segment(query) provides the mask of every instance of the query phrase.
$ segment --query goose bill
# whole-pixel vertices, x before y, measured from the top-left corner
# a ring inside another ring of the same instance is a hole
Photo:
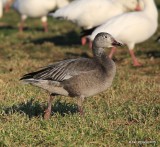
[[[115,40],[112,42],[113,47],[114,46],[123,46],[123,44],[118,42]]]

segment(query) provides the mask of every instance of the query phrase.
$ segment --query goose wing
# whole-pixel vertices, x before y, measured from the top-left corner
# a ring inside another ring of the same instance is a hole
[[[58,81],[58,82],[69,79],[74,76],[91,71],[95,70],[96,66],[96,64],[92,59],[84,58],[80,58],[78,59],[74,59],[64,60],[50,65],[45,67],[38,71],[27,74],[22,77],[21,80],[30,79],[36,79],[49,80]]]

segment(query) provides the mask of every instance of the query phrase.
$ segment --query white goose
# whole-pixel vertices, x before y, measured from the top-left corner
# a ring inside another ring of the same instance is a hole
[[[3,2],[3,7],[5,8],[5,12],[8,12],[14,0],[2,0]]]
[[[0,19],[3,15],[3,4],[2,0],[0,0]]]
[[[111,34],[118,40],[124,43],[128,46],[131,57],[132,57],[134,67],[135,66],[141,66],[134,54],[133,50],[135,46],[135,44],[140,43],[146,40],[152,36],[155,32],[157,28],[158,24],[158,14],[156,6],[154,0],[143,0],[144,4],[144,10],[139,12],[132,12],[120,15],[113,18],[112,18],[102,25],[93,31],[93,32],[90,37],[91,40],[93,40],[97,33],[98,34],[100,32],[106,32]],[[115,48],[112,48],[110,55],[110,57],[111,59],[115,51]]]
[[[139,9],[139,2],[138,4],[137,0],[95,0],[75,0],[68,5],[64,7],[59,9],[54,13],[52,15],[57,18],[63,18],[71,21],[75,23],[79,26],[85,30],[91,29],[102,24],[108,19],[112,17],[123,13],[129,11],[137,9]],[[82,38],[82,44],[85,44],[85,38]]]
[[[0,19],[3,15],[3,8],[5,8],[6,13],[8,11],[10,6],[11,6],[12,0],[0,0]]]
[[[23,31],[24,21],[28,18],[26,17],[31,17],[35,18],[40,17],[45,31],[46,32],[48,31],[47,22],[47,15],[49,12],[49,11],[53,10],[57,7],[62,7],[68,4],[68,0],[15,0],[14,5],[13,3],[13,7],[21,14],[21,22],[19,28],[20,31]]]

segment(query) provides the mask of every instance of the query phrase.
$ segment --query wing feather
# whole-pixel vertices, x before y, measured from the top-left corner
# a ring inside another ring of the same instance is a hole
[[[94,59],[82,58],[77,58],[79,59],[74,59],[64,60],[51,65],[47,66],[40,70],[35,72],[24,75],[20,80],[33,78],[36,79],[51,80],[58,81],[62,81],[68,79],[70,79],[72,77],[80,74],[86,72],[93,70],[95,70],[95,65],[96,63],[92,60]]]

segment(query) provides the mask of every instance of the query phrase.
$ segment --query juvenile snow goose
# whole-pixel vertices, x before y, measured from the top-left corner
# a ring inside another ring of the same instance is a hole
[[[51,14],[53,17],[58,18],[64,18],[64,19],[72,21],[72,22],[77,24],[78,26],[82,28],[82,33],[85,34],[80,37],[82,37],[81,41],[82,45],[86,44],[86,39],[85,35],[90,35],[90,31],[91,33],[94,29],[96,27],[102,24],[107,20],[117,15],[119,15],[128,11],[137,10],[141,9],[140,8],[140,2],[137,0],[93,0],[75,0],[68,5],[62,8],[58,9],[55,13]],[[89,32],[88,30],[89,28]]]
[[[155,32],[157,28],[158,24],[158,14],[156,6],[154,0],[143,0],[144,6],[144,10],[137,12],[132,12],[120,15],[113,18],[112,18],[105,23],[99,27],[95,29],[95,31],[91,34],[90,39],[93,40],[97,33],[98,34],[100,32],[106,32],[112,34],[114,38],[115,38],[120,41],[121,41],[127,45],[129,49],[129,51],[133,61],[133,65],[136,66],[141,66],[134,54],[133,50],[135,46],[135,44],[143,42],[152,36]],[[110,56],[111,59],[115,51],[115,48],[112,48],[111,52],[109,56]]]
[[[51,111],[51,103],[53,99],[53,96],[57,95],[61,95],[73,97],[78,97],[78,109],[81,115],[82,113],[83,115],[82,105],[82,101],[83,103],[85,97],[87,97],[92,96],[105,90],[109,87],[111,86],[113,78],[114,78],[116,71],[116,67],[114,62],[110,58],[106,57],[106,55],[104,49],[106,47],[119,46],[123,45],[122,44],[116,41],[110,34],[106,33],[100,33],[98,34],[97,34],[93,42],[92,50],[93,52],[93,57],[92,59],[86,58],[81,58],[64,60],[48,66],[38,71],[24,75],[21,79],[22,80],[27,83],[40,87],[50,92],[52,96],[50,98],[48,103],[48,107],[45,112],[44,118],[47,119],[51,118],[50,117]]]
[[[21,32],[23,31],[24,23],[24,22],[27,18],[28,17],[36,18],[40,17],[42,22],[43,28],[44,26],[44,31],[46,32],[48,31],[47,20],[47,15],[49,12],[49,11],[53,10],[57,7],[62,7],[68,4],[68,0],[40,0],[42,1],[36,0],[15,0],[14,5],[13,3],[13,7],[21,14],[21,21],[19,27],[19,31]]]

